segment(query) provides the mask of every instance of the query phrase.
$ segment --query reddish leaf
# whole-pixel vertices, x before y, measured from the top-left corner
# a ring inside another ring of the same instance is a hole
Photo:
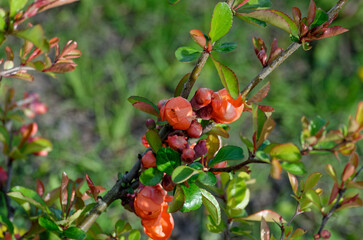
[[[187,81],[189,79],[190,73],[186,73],[188,74],[185,74],[181,80],[179,82],[174,92],[174,97],[177,97],[181,95],[183,87],[184,87],[184,85]]]
[[[12,61],[14,57],[14,55],[12,49],[10,47],[6,46],[5,49],[6,54],[7,58],[5,58],[9,61]]]
[[[147,113],[158,117],[159,115],[159,114],[150,104],[143,102],[139,102],[132,104],[133,108],[134,106],[135,108]]]
[[[60,202],[62,210],[64,213],[66,210],[66,208],[68,200],[68,192],[67,188],[69,181],[69,179],[66,173],[64,171],[62,175],[62,180],[60,190]]]
[[[361,199],[357,197],[357,198],[354,199],[354,201],[349,201],[351,202],[346,203],[337,209],[336,211],[338,211],[349,208],[357,207],[361,207],[363,206],[363,202],[362,199]]]
[[[268,225],[263,217],[262,217],[261,221],[260,232],[260,239],[263,240],[270,240],[270,230],[268,226]]]
[[[283,49],[282,48],[278,48],[278,45],[277,40],[275,37],[274,40],[273,40],[270,52],[269,58],[268,60],[268,64],[272,63],[283,51]]]
[[[7,172],[0,166],[0,189],[2,185],[3,186],[4,186],[8,178]]]
[[[301,20],[301,12],[299,8],[295,7],[293,7],[292,10],[293,18],[295,22],[296,25],[299,25]]]
[[[264,112],[274,112],[274,108],[268,105],[259,105],[258,108]]]
[[[262,144],[268,137],[274,128],[276,124],[272,118],[267,118],[261,130],[260,136],[259,136],[257,144],[257,148],[262,145]]]
[[[256,94],[249,99],[248,100],[248,104],[253,103],[257,103],[263,100],[267,95],[270,88],[270,81],[268,82],[263,86],[261,88]]]
[[[89,187],[89,190],[86,191],[87,194],[92,195],[95,200],[97,200],[97,196],[100,195],[98,194],[105,191],[105,188],[101,186],[95,186],[91,179],[89,177],[87,173],[86,176],[86,180]]]
[[[328,204],[331,204],[336,198],[338,194],[339,190],[337,183],[334,183],[332,190],[330,195]]]
[[[203,32],[199,31],[201,30],[196,29],[192,29],[191,31],[190,29],[190,34],[193,39],[197,44],[203,48],[205,48],[205,47],[207,43],[206,37],[204,36]]]
[[[310,26],[313,22],[315,18],[316,9],[316,5],[314,1],[312,0],[311,0],[309,6],[309,8],[307,18],[307,26]]]
[[[241,219],[248,221],[262,221],[262,219],[263,217],[266,222],[277,222],[277,223],[281,222],[286,223],[286,222],[282,217],[282,216],[272,210],[266,209],[264,210],[263,210],[253,214],[246,217],[242,217]]]
[[[355,151],[350,157],[349,161],[354,167],[356,170],[358,167],[359,157],[357,153]]]
[[[241,15],[258,19],[259,20],[266,22],[279,28],[295,36],[298,36],[299,34],[298,28],[294,21],[287,15],[284,13],[280,11],[274,10],[259,10],[249,13],[244,13]]]
[[[335,36],[343,33],[349,31],[348,29],[338,26],[334,26],[326,29],[320,34],[315,35],[305,39],[306,42],[311,41],[327,38]]]
[[[30,82],[31,82],[35,79],[34,78],[31,74],[24,72],[17,72],[16,74],[8,75],[7,75],[3,77],[16,78]]]
[[[295,175],[292,174],[288,172],[288,175],[291,186],[293,191],[296,196],[298,192],[298,181]]]
[[[274,159],[272,159],[271,163],[271,167],[270,174],[272,178],[276,179],[280,179],[281,177],[282,168],[280,162],[278,160]]]
[[[74,70],[77,65],[72,61],[64,61],[60,62],[60,61],[50,67],[46,69],[42,69],[44,70],[41,72],[46,72],[61,73],[70,72]]]
[[[260,61],[263,67],[267,66],[267,52],[266,54],[267,49],[264,42],[261,38],[257,38],[253,37],[252,40],[254,47],[255,53],[257,57]]]
[[[37,179],[36,184],[36,189],[37,193],[41,196],[43,196],[44,192],[44,185],[41,180]]]
[[[342,175],[341,180],[342,178],[342,182],[345,182],[349,177],[353,175],[355,171],[355,167],[349,162],[348,162],[345,167],[343,172]]]

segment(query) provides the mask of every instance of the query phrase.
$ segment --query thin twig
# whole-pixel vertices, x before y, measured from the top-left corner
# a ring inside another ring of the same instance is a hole
[[[20,71],[30,71],[35,70],[34,68],[25,66],[19,66],[21,67],[16,67],[5,71],[1,71],[0,74],[1,77],[5,77],[11,75],[13,75]]]
[[[254,163],[258,163],[267,164],[269,163],[261,160],[253,159],[249,159],[245,161],[244,161],[239,164],[233,166],[222,168],[211,168],[207,171],[212,172],[229,172],[236,171],[249,164]]]
[[[336,210],[341,206],[340,201],[342,198],[347,189],[348,188],[343,188],[345,189],[339,189],[338,194],[338,196],[335,203],[328,213],[327,214],[323,216],[322,222],[318,231],[319,236],[320,235],[328,221]],[[352,181],[356,181],[355,180],[362,171],[363,169],[363,165],[356,173],[352,179]]]
[[[293,53],[298,49],[300,48],[301,44],[297,43],[293,42],[295,43],[290,44],[286,50],[282,52],[282,54],[277,58],[269,65],[262,69],[260,73],[241,91],[242,98],[244,98],[264,79],[274,70],[282,63]],[[340,0],[335,6],[331,8],[328,12],[329,19],[333,18],[337,15],[344,5],[348,0]]]

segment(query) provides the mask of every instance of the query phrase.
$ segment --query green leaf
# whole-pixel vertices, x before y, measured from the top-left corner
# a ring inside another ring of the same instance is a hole
[[[86,233],[82,230],[76,227],[70,227],[66,229],[63,232],[65,236],[66,237],[70,239],[74,239],[81,240],[85,238],[86,237]]]
[[[263,217],[264,218],[266,222],[275,222],[279,223],[281,218],[283,223],[287,223],[286,222],[282,217],[282,216],[272,210],[266,209],[264,210],[263,210],[253,214],[246,217],[240,218],[247,221],[261,221]]]
[[[304,194],[306,197],[308,199],[315,205],[320,209],[321,207],[321,203],[319,195],[312,189],[309,190]]]
[[[210,214],[208,217],[209,223],[207,223],[207,227],[208,231],[212,232],[213,233],[219,233],[224,232],[227,227],[224,221],[220,221],[220,223],[218,224],[216,224]]]
[[[218,202],[214,196],[209,192],[203,189],[199,189],[201,190],[202,197],[202,201],[204,205],[207,209],[209,213],[213,220],[216,224],[220,224],[221,218],[221,210]]]
[[[164,174],[155,167],[154,167],[146,169],[142,172],[139,179],[141,183],[147,186],[153,186],[159,183],[163,177]]]
[[[176,167],[180,166],[181,162],[180,156],[179,153],[170,148],[162,147],[157,153],[156,158],[157,162],[157,166],[158,170],[166,173],[170,175],[171,175]]]
[[[184,182],[190,178],[192,176],[199,173],[200,171],[195,169],[188,166],[180,166],[176,168],[175,168],[173,172],[172,173],[172,181],[177,184]]]
[[[311,174],[310,174],[308,178],[306,180],[304,186],[304,190],[305,192],[313,188],[317,183],[320,178],[321,178],[322,174],[318,172],[316,172]]]
[[[274,10],[259,10],[249,13],[241,13],[241,15],[254,18],[265,22],[275,26],[293,35],[293,36],[297,36],[299,35],[299,31],[297,26],[293,20],[287,15],[284,13],[280,11]]]
[[[211,172],[200,172],[198,176],[198,180],[205,185],[212,186],[214,186],[216,184],[217,180],[216,176]]]
[[[209,34],[212,43],[218,40],[229,32],[233,22],[233,15],[231,10],[227,3],[223,2],[219,2],[216,6],[214,10],[211,22],[211,28]]]
[[[184,195],[184,200],[185,198],[184,204],[181,210],[183,212],[188,212],[192,210],[197,210],[202,204],[202,196],[200,188],[195,184],[189,184],[189,187],[188,187],[184,185],[180,185],[183,191]]]
[[[266,162],[270,162],[269,155],[266,153],[262,151],[257,151],[256,154],[256,158],[258,158],[258,159]]]
[[[235,146],[228,145],[230,146],[225,146],[221,148],[218,152],[215,157],[208,162],[208,166],[214,166],[214,165],[227,160],[239,160],[243,158],[244,158],[244,156],[242,148]]]
[[[286,143],[284,144],[279,144],[271,148],[270,153],[271,157],[277,159],[284,161],[292,162],[296,162],[300,160],[301,158],[300,150],[299,150],[295,144],[291,143]]]
[[[230,52],[237,48],[237,43],[233,42],[225,42],[223,43],[218,43],[213,46],[213,51],[224,53]]]
[[[160,137],[157,131],[156,131],[152,129],[146,132],[146,137],[147,141],[152,149],[154,153],[158,153],[162,146],[162,142]]]
[[[141,236],[140,232],[136,229],[134,229],[129,233],[128,238],[128,240],[140,240]]]
[[[245,16],[239,13],[237,13],[236,16],[242,20],[248,23],[252,24],[256,26],[262,27],[266,27],[267,26],[266,22],[259,20],[255,18]]]
[[[310,132],[310,136],[315,136],[326,124],[328,122],[319,116],[317,117],[316,117],[312,120],[310,121],[309,128]]]
[[[265,8],[269,8],[273,5],[272,4],[270,0],[251,0],[239,8],[238,7],[238,11],[252,11]],[[244,1],[236,1],[240,3],[234,3],[234,5],[237,5]]]
[[[28,0],[10,0],[10,17],[13,18],[17,13],[20,10],[26,5],[27,1]]]
[[[0,141],[3,143],[9,143],[9,139],[10,137],[8,132],[5,127],[1,126],[0,127]]]
[[[292,233],[291,238],[292,239],[298,238],[304,235],[306,232],[304,229],[298,228]]]
[[[291,174],[298,175],[302,175],[306,173],[305,167],[303,163],[301,162],[282,162],[281,165],[283,169],[291,173]]]
[[[147,113],[154,115],[158,117],[160,116],[160,112],[157,106],[152,102],[148,99],[143,97],[136,96],[132,96],[128,98],[128,101],[136,108]]]
[[[226,190],[227,204],[227,209],[226,214],[227,212],[228,217],[234,218],[235,217],[240,217],[244,212],[244,210],[247,205],[249,201],[249,191],[246,186],[245,181],[249,178],[247,173],[243,172],[241,172],[236,176],[234,176],[234,177],[229,183]]]
[[[41,26],[42,25],[37,25],[32,27],[21,31],[16,32],[15,35],[31,42],[37,47],[43,51],[46,52],[50,51],[49,50],[49,43],[44,37],[44,32]]]
[[[40,138],[36,140],[25,145],[26,146],[22,149],[22,153],[26,155],[27,154],[35,153],[37,152],[44,151],[48,151],[48,152],[52,150],[52,145],[50,141],[46,139],[42,138]]]
[[[215,66],[221,81],[223,85],[227,91],[231,96],[234,99],[238,98],[239,94],[239,87],[238,80],[235,74],[231,69],[224,65],[219,62],[212,57],[213,58],[211,58]]]
[[[181,190],[181,185],[177,185],[176,188],[173,198],[172,202],[171,203],[170,202],[167,210],[170,214],[171,213],[175,212],[179,210],[183,207],[184,201],[184,193],[182,189]]]
[[[61,228],[53,221],[49,218],[47,217],[40,217],[38,220],[39,225],[46,229],[50,231],[59,231],[57,232],[61,231]]]
[[[181,62],[189,62],[194,60],[198,58],[201,53],[200,50],[195,49],[191,47],[180,47],[175,51],[175,55],[177,59]]]
[[[327,13],[321,9],[319,8],[316,9],[315,17],[313,22],[309,28],[310,29],[311,29],[317,26],[321,25],[329,20],[329,17]]]
[[[0,215],[0,222],[3,226],[5,224],[7,228],[7,231],[11,234],[15,233],[14,232],[14,227],[12,223],[7,217]]]

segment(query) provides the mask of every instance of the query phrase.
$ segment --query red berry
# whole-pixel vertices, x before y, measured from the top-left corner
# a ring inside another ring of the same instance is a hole
[[[195,154],[195,159],[196,159],[206,154],[208,151],[206,144],[206,139],[203,139],[199,140],[194,148],[195,153],[196,155]]]
[[[331,233],[327,230],[323,230],[321,233],[321,237],[324,239],[329,239],[331,237]]]
[[[201,125],[201,124],[194,120],[193,120],[190,127],[187,129],[187,133],[189,137],[193,138],[197,138],[201,136],[202,134],[203,129]]]
[[[171,175],[166,174],[163,178],[161,184],[164,189],[164,190],[168,191],[172,191],[174,188],[176,184],[172,181],[171,176]]]
[[[149,151],[142,157],[141,162],[142,160],[142,164],[146,169],[152,167],[156,167],[156,159],[152,151]]]
[[[172,135],[173,136],[168,136],[168,140],[167,140],[169,147],[176,151],[182,152],[180,151],[182,151],[186,148],[188,144],[184,136]]]
[[[194,110],[198,110],[203,107],[204,107],[209,104],[210,104],[211,100],[211,95],[212,97],[213,92],[211,89],[205,88],[199,88],[196,92],[191,101],[192,106]]]
[[[154,120],[152,119],[147,119],[145,123],[146,127],[149,129],[154,129],[156,126],[156,124]]]
[[[195,157],[195,151],[192,149],[188,148],[183,150],[182,155],[181,157],[184,162],[188,163],[192,163],[194,161]]]

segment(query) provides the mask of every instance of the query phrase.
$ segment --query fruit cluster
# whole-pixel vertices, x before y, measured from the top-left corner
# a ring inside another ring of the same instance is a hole
[[[221,146],[220,142],[209,151],[208,141],[203,134],[203,126],[211,122],[226,124],[236,121],[241,115],[245,104],[241,96],[234,100],[228,93],[226,88],[214,93],[211,89],[203,88],[199,88],[196,92],[190,102],[179,96],[166,100],[162,100],[157,104],[161,115],[157,123],[152,119],[146,120],[146,125],[149,131],[156,131],[158,134],[163,124],[168,123],[172,128],[164,138],[160,139],[162,146],[172,151],[177,158],[178,165],[189,165],[197,161],[202,165],[206,166],[208,160],[206,155],[214,155]],[[141,184],[135,195],[134,204],[134,211],[140,217],[145,233],[154,239],[167,239],[170,235],[174,225],[172,216],[167,211],[168,206],[167,202],[171,201],[172,197],[167,197],[167,191],[172,191],[176,185],[172,180],[171,173],[167,171],[163,171],[161,177],[161,186],[159,181],[155,186],[146,186]],[[142,156],[142,171],[152,168],[159,169],[158,162],[160,157],[153,147]],[[150,147],[151,143],[149,143],[145,135],[142,140],[144,147]],[[227,163],[221,162],[213,167],[225,167]],[[204,120],[204,124],[202,126],[202,120]],[[197,140],[190,141],[192,138]]]

